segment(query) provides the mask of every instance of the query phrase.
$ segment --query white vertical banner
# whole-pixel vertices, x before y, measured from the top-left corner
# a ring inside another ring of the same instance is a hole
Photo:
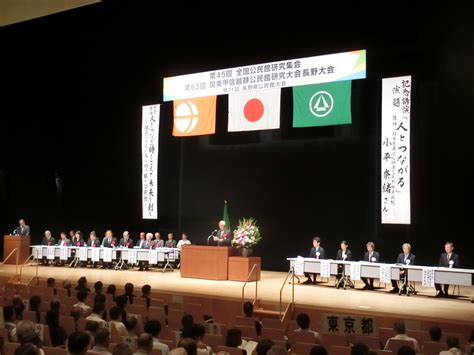
[[[142,106],[142,211],[143,219],[158,219],[158,184],[158,159],[159,137],[159,129],[160,105]]]
[[[381,141],[381,216],[382,223],[393,224],[411,224],[410,192],[410,176],[411,172],[410,161],[410,120],[412,80],[410,75],[400,77],[386,78],[382,79],[382,108]]]
[[[380,268],[380,274],[379,279],[381,283],[390,283],[391,281],[391,266],[389,265],[381,265]]]
[[[350,276],[352,280],[360,280],[361,278],[361,264],[358,262],[352,262],[350,265]]]
[[[331,276],[330,274],[330,270],[331,260],[321,260],[321,277],[329,278]]]
[[[426,267],[422,269],[422,287],[434,287],[435,283],[435,270],[434,268]]]
[[[303,276],[304,274],[304,258],[300,256],[298,256],[294,264],[294,274],[297,276]]]

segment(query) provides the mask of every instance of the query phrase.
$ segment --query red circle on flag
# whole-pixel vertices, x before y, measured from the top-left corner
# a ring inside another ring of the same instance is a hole
[[[251,122],[255,122],[262,118],[264,111],[264,106],[262,102],[258,99],[254,98],[246,102],[245,106],[244,107],[244,115],[247,120]]]

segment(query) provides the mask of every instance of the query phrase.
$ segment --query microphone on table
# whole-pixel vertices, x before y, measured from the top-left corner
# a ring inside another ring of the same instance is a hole
[[[209,242],[211,238],[212,237],[213,237],[217,234],[217,230],[214,230],[209,236],[207,239],[207,243],[209,246]]]

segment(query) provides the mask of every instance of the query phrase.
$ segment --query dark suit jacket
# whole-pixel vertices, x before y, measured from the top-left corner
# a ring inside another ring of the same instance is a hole
[[[117,245],[117,239],[113,237],[109,239],[111,240],[110,241],[105,237],[102,241],[102,242],[101,246],[104,247],[108,248],[112,247],[112,243],[114,243],[116,247]]]
[[[123,247],[132,248],[133,248],[134,244],[132,239],[129,238],[126,242],[124,239],[125,238],[121,238],[119,242],[119,246]],[[125,245],[128,243],[128,246]]]
[[[74,239],[71,243],[71,245],[76,246],[85,246],[86,244],[84,240],[82,239],[78,240],[80,241]]]
[[[346,251],[346,261],[351,261],[352,259],[352,253],[348,248]],[[343,260],[342,255],[342,251],[340,248],[337,253],[336,260]]]
[[[375,257],[376,258],[375,262],[380,262],[380,253],[376,251],[373,251],[373,253],[372,257]],[[364,255],[364,261],[368,261],[371,262],[373,261],[369,260],[369,252],[366,252]]]
[[[165,243],[165,247],[170,248],[175,248],[176,246],[176,240],[172,239],[173,240],[167,240]]]
[[[439,267],[449,267],[449,263],[447,259],[447,253],[442,253],[439,260]],[[452,253],[451,254],[451,259],[454,263],[452,267],[455,268],[459,268],[460,266],[460,259],[458,254]]]
[[[397,259],[396,263],[401,264],[406,264],[405,259],[405,255],[404,253],[400,253],[397,258]],[[415,265],[415,255],[409,252],[407,260],[408,259],[410,260],[410,264],[408,265]]]
[[[93,247],[93,243],[95,247],[100,247],[100,241],[96,239],[97,240],[91,241],[93,240],[88,240],[87,245],[89,247]]]
[[[62,239],[58,240],[58,245],[61,246],[69,246],[71,245],[71,241],[67,238],[65,240],[64,238],[64,242]]]
[[[324,248],[320,247],[319,247],[317,251],[315,247],[312,247],[310,253],[310,258],[315,258],[317,257],[316,253],[318,252],[320,253],[319,258],[320,259],[325,259],[325,252]]]
[[[30,227],[27,225],[23,226],[23,228],[20,226],[16,228],[15,233],[16,234],[22,236],[29,236],[30,234]]]
[[[156,239],[152,242],[154,242],[155,248],[165,247],[164,246],[164,240],[162,239],[158,240]]]
[[[54,237],[52,237],[48,240],[46,237],[44,237],[41,244],[44,245],[49,245],[54,246],[56,243],[56,241]]]
[[[152,245],[153,241],[144,240],[141,248],[144,249],[154,249],[154,243],[152,248]]]

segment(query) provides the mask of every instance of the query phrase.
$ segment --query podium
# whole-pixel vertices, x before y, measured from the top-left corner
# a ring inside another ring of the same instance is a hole
[[[210,246],[188,245],[183,245],[181,253],[180,269],[181,277],[206,279],[215,280],[228,280],[228,259],[233,251],[231,247]]]
[[[254,265],[256,265],[255,269],[248,281],[259,281],[261,272],[261,257],[250,257],[234,256],[229,258],[229,262],[228,279],[234,281],[247,281],[247,278]]]
[[[3,261],[16,247],[18,250],[19,256],[18,260],[20,265],[21,264],[26,261],[30,254],[30,236],[16,236],[4,235],[4,246]],[[16,264],[16,255],[12,255],[5,264]]]

